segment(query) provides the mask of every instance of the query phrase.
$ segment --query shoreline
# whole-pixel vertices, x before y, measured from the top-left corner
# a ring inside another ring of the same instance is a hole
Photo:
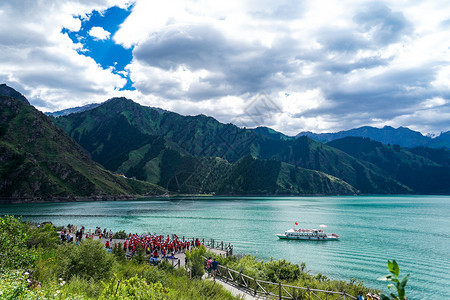
[[[4,197],[0,197],[0,204],[24,204],[31,203],[29,204],[42,203],[60,203],[83,202],[119,201],[138,200],[146,198],[157,198],[164,199],[193,197],[197,198],[212,199],[218,197],[342,197],[367,197],[372,196],[376,197],[391,196],[450,196],[447,194],[348,194],[350,195],[342,194],[331,194],[327,195],[321,194],[297,194],[299,195],[285,194],[238,194],[234,195],[228,194],[164,194],[160,195],[109,195],[87,196],[48,197],[50,198],[38,197],[8,198]]]

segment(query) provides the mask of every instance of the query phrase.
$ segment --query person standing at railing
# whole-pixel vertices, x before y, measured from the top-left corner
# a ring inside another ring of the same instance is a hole
[[[211,264],[212,268],[212,272],[214,280],[215,280],[217,272],[218,262],[217,263],[216,259],[215,257]]]
[[[207,261],[207,265],[206,263],[207,269],[208,277],[211,277],[212,273],[212,260],[210,256]]]
[[[358,295],[357,300],[366,300],[364,296],[362,291],[360,291],[359,293],[359,297]]]

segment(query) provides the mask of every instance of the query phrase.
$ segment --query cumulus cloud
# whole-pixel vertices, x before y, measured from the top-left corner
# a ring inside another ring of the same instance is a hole
[[[114,94],[115,89],[122,87],[126,83],[123,78],[99,67],[93,59],[77,54],[80,44],[74,44],[61,30],[66,27],[77,31],[82,23],[76,16],[85,16],[93,10],[103,10],[112,5],[112,1],[47,1],[7,0],[0,3],[0,67],[0,78],[5,78],[4,82],[24,93],[31,103],[41,110],[46,111],[76,106],[89,102],[102,101],[107,97]],[[118,1],[117,5],[123,5],[122,1]]]
[[[104,40],[109,39],[111,33],[103,29],[102,27],[95,26],[91,28],[88,33],[95,39],[98,40]]]
[[[450,49],[450,24],[447,12],[450,4],[444,1],[395,2],[338,0],[310,1],[231,0],[217,3],[206,0],[171,0],[158,3],[142,0],[136,0],[128,17],[112,35],[99,25],[89,31],[90,35],[100,40],[107,39],[131,50],[134,56],[124,70],[132,81],[136,91],[119,91],[126,83],[123,77],[107,69],[102,69],[94,59],[82,55],[83,44],[70,39],[60,31],[64,27],[76,33],[80,27],[80,18],[88,18],[93,10],[101,11],[116,4],[124,6],[127,1],[52,1],[53,5],[26,0],[1,2],[0,10],[0,49],[4,55],[0,59],[0,78],[24,88],[23,92],[44,110],[63,108],[123,95],[147,105],[158,106],[184,114],[208,114],[223,122],[239,120],[252,126],[264,125],[292,135],[305,130],[319,132],[343,130],[365,125],[380,126],[407,126],[425,133],[449,130],[448,114],[450,109]],[[262,94],[279,108],[257,118],[246,109]]]

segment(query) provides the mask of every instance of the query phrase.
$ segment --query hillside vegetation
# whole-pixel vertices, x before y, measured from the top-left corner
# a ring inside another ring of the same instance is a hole
[[[309,194],[368,193],[407,193],[412,190],[396,180],[391,178],[381,169],[374,165],[357,159],[342,151],[305,137],[297,139],[289,139],[268,130],[251,130],[243,129],[231,124],[223,124],[212,118],[203,115],[195,116],[186,116],[142,106],[128,99],[122,98],[113,98],[96,108],[84,112],[56,118],[54,122],[65,131],[90,153],[93,159],[110,170],[159,184],[173,191],[172,181],[177,181],[176,186],[184,185],[187,174],[192,174],[195,167],[209,169],[212,174],[217,173],[215,167],[227,169],[216,178],[219,182],[213,183],[213,188],[208,185],[201,185],[205,190],[225,193],[267,193]],[[258,161],[251,166],[271,165],[267,172],[240,173],[236,170],[248,170],[249,167],[239,168],[239,161],[249,155]],[[232,165],[233,176],[227,179],[228,171],[227,163]],[[174,161],[165,159],[167,155],[180,157]],[[252,183],[248,180],[237,180],[244,177],[250,173]],[[167,148],[178,153],[166,153]],[[224,162],[218,163],[216,158],[220,158]],[[265,189],[260,189],[257,185],[262,185]]]
[[[150,195],[163,194],[165,190],[151,183],[121,178],[93,162],[80,148],[78,144],[59,128],[45,115],[23,101],[7,96],[0,96],[0,197],[4,199],[18,200],[23,199],[41,199],[58,198],[74,199],[78,197],[88,197],[92,199],[104,198],[127,197],[140,194]]]
[[[433,149],[421,147],[420,148],[406,149],[397,145],[389,146],[366,138],[354,137],[348,137],[330,142],[327,144],[345,152],[352,156],[371,163],[385,171],[391,177],[403,183],[418,193],[433,193],[450,194],[450,170],[449,166],[450,160],[450,151],[442,149]]]

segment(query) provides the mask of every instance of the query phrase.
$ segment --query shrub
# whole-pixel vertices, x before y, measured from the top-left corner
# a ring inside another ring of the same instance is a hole
[[[116,277],[111,280],[106,284],[104,284],[104,288],[102,293],[99,299],[111,299],[132,300],[165,299],[170,299],[169,290],[164,288],[161,283],[146,283],[144,279],[135,276],[131,278],[124,280],[120,280]]]
[[[102,287],[95,281],[92,278],[88,279],[82,277],[78,275],[75,275],[65,284],[64,288],[64,292],[70,295],[77,295],[84,296],[83,299],[88,298],[92,298],[97,299],[100,295],[102,291]]]
[[[48,223],[43,226],[39,227],[35,226],[28,226],[27,231],[27,247],[32,248],[41,247],[45,249],[50,249],[55,248],[58,244],[60,240],[57,232],[54,226]]]
[[[5,216],[0,219],[0,270],[6,269],[25,268],[31,265],[35,261],[36,257],[34,251],[30,251],[27,247],[27,242],[28,238],[27,231],[27,225],[20,220],[15,218],[12,216]]]
[[[264,268],[266,276],[268,281],[277,282],[282,280],[291,281],[297,280],[299,277],[301,272],[299,267],[297,264],[293,264],[283,259],[281,260],[272,260],[268,262],[264,263]],[[321,277],[317,278],[318,279]]]
[[[191,271],[191,276],[195,278],[200,278],[202,277],[204,273],[203,260],[204,260],[202,256],[206,253],[206,248],[203,244],[201,246],[191,251],[186,251],[187,264]]]
[[[103,279],[107,279],[110,277],[112,268],[114,263],[114,256],[107,253],[102,243],[97,240],[85,240],[80,245],[64,244],[59,247],[57,253],[57,267],[59,276],[68,279],[77,274],[82,277],[87,279],[92,278],[95,280]]]
[[[119,239],[125,239],[129,236],[128,235],[124,230],[120,230],[122,231],[119,231],[113,234],[114,238]]]
[[[138,263],[142,264],[142,263],[146,262],[147,259],[145,255],[146,254],[145,251],[144,247],[138,247],[133,257],[133,261],[134,260]]]
[[[122,262],[123,261],[125,260],[125,254],[126,254],[124,249],[122,243],[117,243],[119,244],[114,244],[114,246],[112,250],[113,255],[115,256],[117,260]]]

